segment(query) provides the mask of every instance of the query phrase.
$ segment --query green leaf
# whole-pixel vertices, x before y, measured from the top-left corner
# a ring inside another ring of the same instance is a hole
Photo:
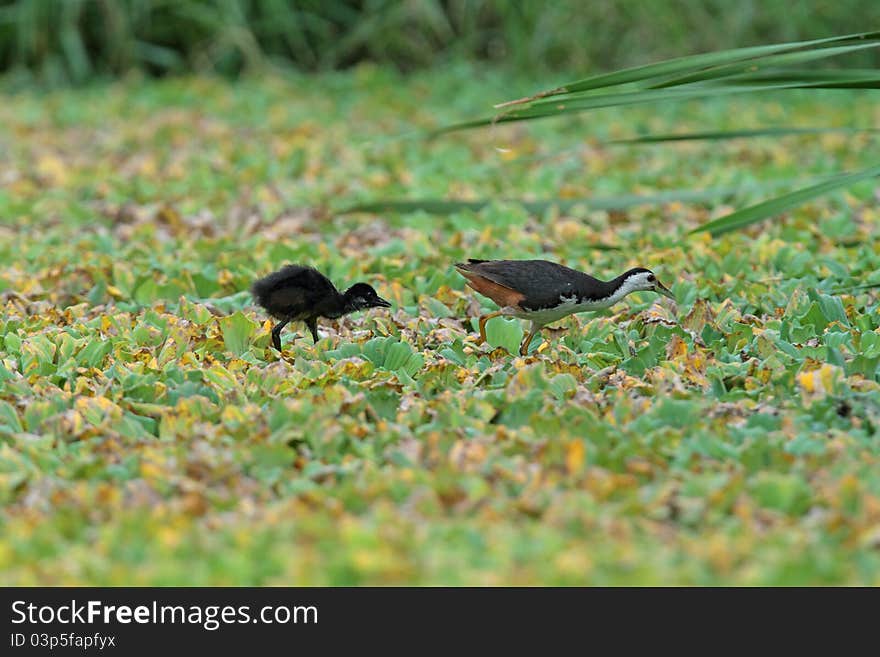
[[[225,297],[221,297],[195,300],[196,303],[210,305],[226,313],[231,313],[239,311],[247,305],[251,299],[251,294],[247,291],[243,291]]]
[[[158,286],[155,280],[151,277],[147,277],[143,281],[136,289],[133,294],[133,299],[138,303],[146,305],[150,303],[158,298]]]
[[[395,339],[391,337],[386,338],[374,338],[366,342],[363,346],[363,353],[365,357],[378,367],[384,367],[386,360],[386,353],[389,346]]]
[[[421,301],[430,312],[432,316],[440,318],[445,317],[453,317],[454,313],[443,303],[430,295],[424,295],[421,300]]]
[[[577,379],[572,375],[568,373],[562,373],[551,378],[549,384],[549,388],[558,400],[562,400],[567,398],[574,394],[577,389]]]
[[[847,317],[841,301],[838,297],[823,294],[813,289],[809,289],[807,292],[810,299],[816,302],[823,315],[829,323],[834,322],[839,322],[845,326],[849,326],[849,321]]]
[[[817,335],[820,335],[828,324],[829,320],[822,311],[818,303],[814,301],[810,306],[807,312],[798,318],[803,326],[812,326],[815,330]]]
[[[362,353],[360,345],[353,343],[342,343],[338,349],[328,350],[322,353],[322,358],[329,360],[336,360],[348,358],[361,355]]]
[[[226,349],[239,356],[245,352],[249,346],[249,339],[253,332],[258,328],[257,325],[244,315],[241,311],[238,311],[229,316],[221,318],[219,321]]]
[[[767,472],[759,476],[756,483],[752,485],[752,493],[759,505],[786,513],[796,515],[802,514],[809,509],[812,491],[809,485],[800,477],[793,475]]]
[[[158,435],[158,423],[154,418],[142,416],[126,411],[123,415],[123,419],[121,426],[123,434],[135,438],[147,438]]]
[[[464,365],[466,361],[466,356],[463,352],[461,341],[457,340],[449,346],[439,350],[438,355],[439,355],[455,363],[460,366]]]
[[[880,355],[872,358],[860,355],[848,363],[847,374],[859,373],[869,379],[875,379],[880,369]]]
[[[873,332],[866,332],[861,334],[860,339],[859,348],[863,356],[869,359],[880,357],[880,334]]]
[[[75,358],[78,363],[87,367],[98,367],[103,361],[105,357],[109,354],[112,349],[112,343],[108,340],[102,341],[94,341],[89,343],[81,350],[77,353]]]
[[[7,368],[1,360],[0,362],[0,383],[5,381],[10,380],[15,378],[15,374]]]
[[[54,360],[56,350],[56,346],[45,335],[39,334],[32,337],[23,344],[21,360],[22,360],[22,373],[27,374],[32,372],[36,372],[42,375],[46,375],[55,371]]]
[[[366,394],[366,398],[369,405],[378,416],[389,421],[394,421],[396,418],[400,401],[398,394],[391,390],[384,388],[377,388],[379,389],[369,390]]]
[[[62,333],[57,340],[57,358],[59,365],[67,362],[72,356],[77,345],[77,341],[73,339],[71,335],[67,333]]]
[[[200,303],[191,301],[181,296],[179,306],[181,316],[190,321],[200,324],[208,323],[212,316],[210,310]]]
[[[0,401],[0,432],[5,430],[12,433],[19,433],[23,431],[23,428],[16,412],[13,406],[7,402],[3,401]]]
[[[420,370],[424,363],[424,357],[419,353],[415,351],[409,343],[401,341],[397,341],[392,337],[387,339],[383,362],[382,367],[387,370],[405,374],[410,377]]]
[[[388,347],[386,351],[383,367],[391,371],[395,371],[402,367],[413,353],[413,351],[409,344],[405,342],[395,342]]]
[[[3,337],[4,345],[5,349],[10,353],[16,355],[20,355],[22,342],[21,338],[17,334],[9,333]]]
[[[519,353],[519,348],[524,336],[524,332],[519,321],[515,319],[508,319],[501,317],[497,317],[488,321],[486,325],[486,335],[488,344],[494,348],[502,347],[510,353],[515,355]],[[534,349],[537,341],[533,341],[531,348]]]

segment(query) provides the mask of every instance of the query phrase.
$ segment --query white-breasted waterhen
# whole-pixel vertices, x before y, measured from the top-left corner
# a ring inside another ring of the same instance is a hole
[[[280,321],[272,328],[272,345],[281,352],[281,330],[291,321],[303,321],[311,332],[314,342],[318,342],[317,321],[319,317],[334,319],[359,310],[376,307],[391,307],[390,303],[378,296],[373,287],[365,283],[356,283],[341,294],[330,280],[314,268],[302,265],[291,264],[256,281],[251,288],[251,292],[259,306],[263,307],[271,316]]]
[[[485,325],[488,320],[499,315],[531,320],[531,330],[520,345],[520,355],[526,355],[533,337],[546,325],[572,314],[610,307],[632,292],[641,291],[653,291],[673,299],[673,293],[658,281],[654,273],[645,268],[634,268],[609,281],[603,281],[582,272],[546,260],[485,260],[469,259],[467,263],[459,263],[454,266],[467,280],[468,285],[500,306],[500,310],[481,316],[479,320],[480,337],[482,342],[486,341]]]

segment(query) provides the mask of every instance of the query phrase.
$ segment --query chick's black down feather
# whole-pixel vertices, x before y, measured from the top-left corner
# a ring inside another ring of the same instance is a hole
[[[252,283],[251,292],[257,303],[271,315],[279,319],[289,319],[296,318],[302,314],[320,314],[320,307],[329,301],[335,301],[339,295],[338,290],[325,276],[313,268],[295,264],[286,266]]]

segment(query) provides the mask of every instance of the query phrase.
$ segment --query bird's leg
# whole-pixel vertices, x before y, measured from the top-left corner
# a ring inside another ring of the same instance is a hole
[[[286,319],[277,323],[273,328],[271,332],[272,336],[272,343],[276,350],[280,352],[282,351],[281,341],[281,337],[280,335],[283,328],[289,323],[290,319]]]
[[[541,330],[542,326],[534,322],[532,322],[531,330],[530,331],[523,341],[520,347],[520,355],[525,357],[528,353],[528,348],[532,340]]]
[[[305,320],[306,325],[310,331],[313,338],[313,343],[317,343],[319,339],[317,328],[317,317],[312,317]]]
[[[502,311],[495,311],[479,318],[479,329],[480,333],[481,343],[485,343],[487,340],[485,328],[488,321],[493,318],[503,315]]]

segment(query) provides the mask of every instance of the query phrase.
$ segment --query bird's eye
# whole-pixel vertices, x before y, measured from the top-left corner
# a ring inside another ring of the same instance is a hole
[[[655,276],[653,275],[649,275],[648,277],[648,281],[651,282],[655,282],[656,280]]]

